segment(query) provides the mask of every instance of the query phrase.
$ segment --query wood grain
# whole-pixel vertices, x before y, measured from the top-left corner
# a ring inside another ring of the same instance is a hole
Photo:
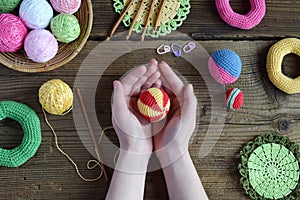
[[[196,95],[198,99],[197,128],[190,142],[190,151],[197,170],[210,199],[215,200],[241,200],[248,199],[239,183],[240,176],[237,169],[239,161],[239,152],[245,143],[264,133],[275,132],[286,136],[300,144],[300,137],[298,131],[300,127],[300,100],[299,95],[288,95],[275,88],[268,79],[265,67],[266,57],[268,50],[278,39],[290,36],[299,37],[299,19],[300,1],[288,0],[267,0],[267,13],[261,24],[252,30],[244,31],[233,28],[222,22],[212,0],[191,0],[191,12],[181,28],[177,29],[197,40],[210,53],[221,48],[228,48],[234,50],[241,56],[243,67],[241,76],[237,82],[224,88],[237,87],[244,92],[245,102],[242,108],[236,111],[225,111],[225,123],[220,138],[211,138],[211,142],[218,139],[217,143],[209,154],[203,158],[199,157],[200,148],[209,127],[218,113],[211,113],[211,101],[206,84],[203,78],[191,64],[181,58],[176,58],[169,54],[158,56],[153,49],[146,49],[129,53],[118,58],[106,69],[99,82],[95,97],[97,118],[102,127],[111,126],[111,103],[112,81],[119,78],[130,69],[146,62],[153,57],[159,60],[164,60],[168,63],[194,85]],[[22,102],[33,108],[38,114],[41,120],[42,132],[42,143],[36,155],[25,164],[18,168],[13,169],[2,167],[0,173],[1,185],[0,189],[1,199],[43,199],[47,200],[58,199],[104,199],[109,185],[104,178],[97,182],[89,183],[82,181],[77,175],[72,165],[55,147],[54,139],[50,130],[45,124],[37,94],[39,88],[45,81],[56,78],[62,79],[73,87],[77,72],[86,57],[106,36],[118,17],[113,11],[112,0],[93,0],[94,16],[94,23],[92,33],[86,45],[74,60],[62,67],[51,72],[35,74],[28,74],[14,71],[4,66],[0,65],[0,92],[1,100],[12,100]],[[99,170],[87,170],[85,165],[88,160],[93,158],[83,144],[75,129],[75,125],[72,113],[64,116],[58,116],[48,115],[49,120],[57,132],[60,146],[76,161],[83,175],[92,178],[98,176]],[[145,190],[145,200],[162,200],[169,199],[162,171],[158,170],[147,174],[147,180]],[[22,129],[17,123],[8,119],[0,121],[0,147],[9,149],[17,146],[22,140]],[[283,65],[283,72],[289,76],[296,77],[300,75],[298,68],[299,58],[293,55],[289,55],[284,58]],[[250,6],[247,0],[231,0],[230,2],[234,9],[242,13],[246,13]],[[87,79],[96,76],[92,70],[85,71]],[[118,145],[117,137],[109,131],[111,141]],[[116,32],[121,32],[127,30],[122,24]],[[216,122],[211,128],[216,130],[221,126]],[[113,169],[109,168],[107,173],[112,177]],[[79,128],[85,128],[84,123]]]
[[[300,138],[298,132],[300,116],[298,109],[300,105],[299,95],[287,95],[277,90],[270,82],[267,77],[265,67],[265,60],[268,49],[276,41],[206,41],[201,43],[209,53],[220,48],[229,48],[238,52],[241,57],[243,64],[242,74],[239,80],[231,86],[239,87],[245,93],[245,102],[243,107],[237,111],[226,111],[224,128],[217,144],[205,158],[199,158],[199,150],[213,115],[210,111],[211,105],[207,87],[200,74],[186,61],[181,58],[175,58],[171,55],[158,56],[151,49],[133,52],[120,57],[106,69],[98,85],[95,107],[100,125],[104,127],[111,125],[110,95],[112,91],[112,81],[121,77],[124,73],[140,63],[144,63],[153,56],[159,60],[164,59],[175,69],[179,71],[186,79],[194,85],[196,94],[199,100],[197,129],[190,144],[190,150],[197,170],[210,199],[248,199],[239,183],[239,175],[236,167],[239,162],[239,152],[245,143],[251,140],[256,136],[263,133],[276,132],[289,136],[292,140],[300,143]],[[21,167],[15,169],[1,168],[0,178],[2,187],[0,189],[1,199],[104,199],[109,185],[104,178],[97,182],[91,183],[84,182],[77,176],[73,167],[56,149],[51,132],[44,122],[37,96],[38,89],[44,81],[54,78],[59,78],[67,82],[72,86],[81,63],[85,57],[99,42],[89,41],[82,52],[72,62],[61,68],[47,73],[37,74],[28,74],[17,72],[1,66],[0,71],[1,99],[9,99],[22,102],[34,108],[42,121],[42,127],[43,141],[36,155]],[[92,158],[82,143],[75,130],[72,115],[62,116],[48,115],[49,120],[57,132],[60,145],[77,162],[82,173],[91,178],[98,175],[99,170],[88,171],[85,167],[86,161]],[[145,191],[145,199],[168,199],[167,192],[162,172],[157,171],[148,173]],[[10,120],[0,122],[1,147],[14,148],[20,141],[22,136],[21,129],[16,123]],[[289,55],[284,61],[286,70],[291,72],[295,69],[298,58]],[[113,170],[109,169],[108,174],[112,176]],[[117,137],[112,137],[113,142],[117,142]],[[86,71],[87,75],[94,76],[91,72]]]
[[[283,1],[277,0],[266,0],[267,11],[265,17],[259,25],[253,29],[246,31],[231,27],[224,22],[220,18],[213,0],[190,0],[191,9],[187,19],[178,30],[180,32],[185,33],[197,40],[220,40],[224,39],[241,40],[246,39],[250,40],[259,39],[264,39],[272,40],[285,37],[299,37],[299,26],[296,25],[300,23],[299,11],[300,7],[300,1],[290,0]],[[111,0],[103,0],[101,2],[93,0],[94,14],[100,20],[94,20],[93,30],[91,36],[94,39],[101,39],[103,40],[117,19],[119,15],[114,12],[112,5]],[[230,0],[233,9],[240,13],[246,13],[250,9],[249,0]],[[118,28],[117,33],[128,30],[123,25]]]

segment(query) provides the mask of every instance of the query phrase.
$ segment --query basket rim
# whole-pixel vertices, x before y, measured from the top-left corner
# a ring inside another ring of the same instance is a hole
[[[1,64],[9,68],[20,72],[33,73],[47,72],[58,68],[66,64],[76,57],[85,45],[90,35],[92,29],[93,21],[93,9],[91,0],[84,0],[82,1],[86,1],[87,5],[88,13],[88,23],[87,28],[81,42],[80,43],[77,47],[76,50],[63,60],[60,62],[52,65],[47,62],[43,63],[39,63],[43,65],[42,66],[36,67],[21,66],[21,65],[14,64],[1,57],[0,58],[0,64]],[[3,54],[0,51],[0,55]]]

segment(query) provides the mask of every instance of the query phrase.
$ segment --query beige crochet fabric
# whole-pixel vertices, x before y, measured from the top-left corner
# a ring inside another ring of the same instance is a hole
[[[167,0],[163,9],[162,12],[158,25],[164,24],[175,17],[179,9],[180,5],[180,4],[179,0]],[[129,16],[133,19],[139,7],[141,2],[144,2],[142,6],[142,11],[140,15],[137,20],[137,22],[142,23],[140,24],[145,25],[148,13],[149,13],[149,9],[151,2],[151,0],[135,0],[132,5],[128,11]],[[150,21],[150,26],[154,26],[155,20],[156,22],[156,17],[158,14],[162,1],[162,0],[155,0],[154,11]],[[124,0],[124,5],[128,5],[129,0]]]

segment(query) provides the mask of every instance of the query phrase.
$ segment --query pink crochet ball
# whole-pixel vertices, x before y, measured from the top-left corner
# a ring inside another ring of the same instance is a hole
[[[58,50],[58,43],[54,36],[48,31],[44,29],[37,29],[30,32],[25,39],[24,44],[24,49],[28,57],[32,60],[39,63],[46,62],[52,59],[56,54]]]
[[[237,53],[231,50],[227,49],[221,49],[214,52],[213,53],[210,57],[208,63],[208,68],[211,75],[214,79],[217,82],[221,84],[230,84],[236,81],[239,77],[241,73],[242,67],[241,59]]]
[[[0,14],[0,52],[15,52],[21,49],[24,40],[27,34],[27,30],[25,26],[18,16],[17,18],[17,16],[10,14]]]
[[[73,14],[79,10],[81,4],[81,0],[50,0],[51,3],[53,8],[58,12],[60,13]]]

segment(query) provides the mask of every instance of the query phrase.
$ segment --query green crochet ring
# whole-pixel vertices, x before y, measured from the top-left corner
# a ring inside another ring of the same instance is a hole
[[[36,152],[41,142],[41,132],[40,121],[37,115],[34,110],[27,106],[23,104],[17,102],[11,101],[0,101],[0,120],[5,119],[3,118],[8,118],[12,119],[16,121],[22,126],[24,133],[23,139],[21,144],[15,148],[10,150],[0,148],[0,166],[11,167],[18,167],[23,164],[33,156]]]
[[[240,153],[241,159],[241,163],[237,166],[242,177],[240,181],[247,194],[252,199],[298,199],[300,193],[299,174],[299,158],[300,160],[299,146],[295,143],[290,141],[288,137],[280,136],[277,134],[266,134],[257,137],[255,140],[246,144]]]

